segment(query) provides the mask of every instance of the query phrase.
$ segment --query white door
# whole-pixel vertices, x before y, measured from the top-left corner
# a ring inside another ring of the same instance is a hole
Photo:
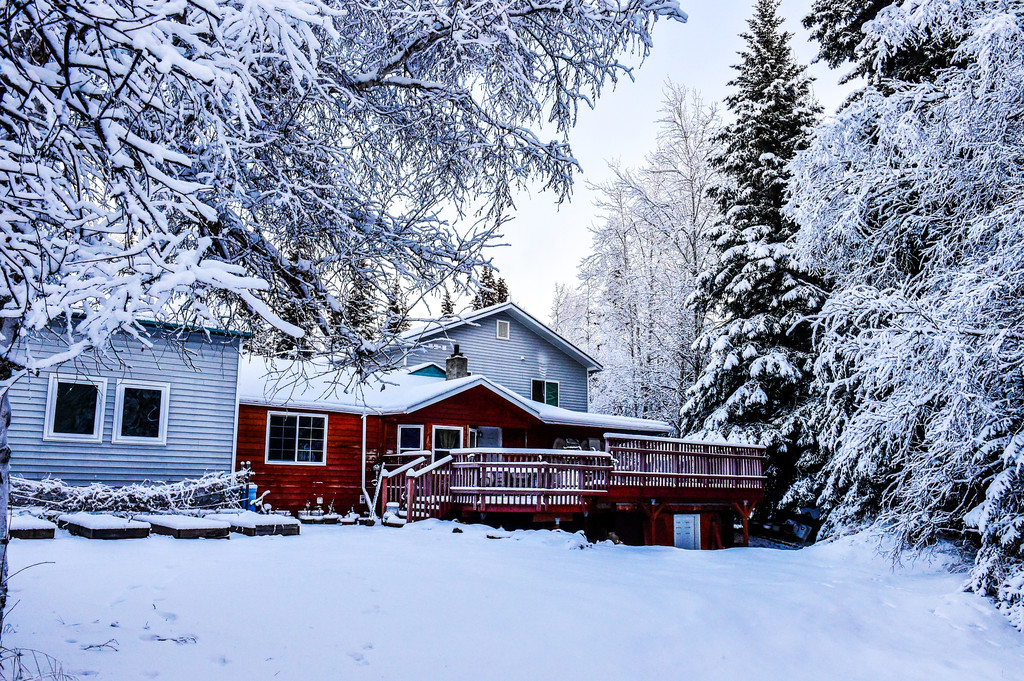
[[[700,549],[700,518],[699,514],[675,514],[673,519],[674,531],[674,546],[678,548],[689,549]]]

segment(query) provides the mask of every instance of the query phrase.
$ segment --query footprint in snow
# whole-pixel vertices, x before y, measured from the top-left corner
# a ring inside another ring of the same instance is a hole
[[[369,665],[369,660],[367,660],[363,652],[356,651],[357,652],[349,652],[348,655],[354,662],[362,666],[366,666]],[[367,651],[373,649],[372,643],[367,643],[360,647],[362,651]]]

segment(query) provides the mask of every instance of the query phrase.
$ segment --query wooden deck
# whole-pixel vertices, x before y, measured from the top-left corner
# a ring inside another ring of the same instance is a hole
[[[391,482],[384,494],[385,500],[403,500],[410,520],[473,513],[531,513],[537,516],[554,516],[586,512],[598,505],[643,504],[651,508],[710,504],[736,508],[744,520],[764,496],[763,447],[704,443],[673,439],[605,434],[605,452],[562,450],[481,448],[454,450],[450,456],[429,465],[405,467],[399,476],[384,477]],[[397,477],[404,477],[404,489],[394,484]]]

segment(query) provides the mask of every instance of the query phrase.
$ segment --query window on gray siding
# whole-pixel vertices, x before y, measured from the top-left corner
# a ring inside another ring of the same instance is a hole
[[[532,399],[552,406],[559,406],[559,386],[558,382],[539,380],[533,380],[532,385]]]
[[[271,462],[319,464],[324,462],[326,439],[326,417],[317,415],[282,414],[273,413],[269,414],[267,451],[267,461]]]
[[[170,384],[166,383],[131,381],[119,381],[115,401],[115,424],[112,441],[119,444],[166,444],[168,404],[170,393]]]
[[[51,373],[48,384],[45,419],[44,439],[101,443],[104,417],[106,379],[80,376],[61,376]]]
[[[88,436],[93,435],[99,396],[99,386],[89,383],[73,383],[58,381],[53,414],[53,433]]]
[[[121,435],[127,437],[158,438],[160,434],[161,410],[163,392],[159,389],[125,388],[122,414]]]
[[[510,322],[503,320],[497,320],[496,327],[496,337],[499,339],[506,340],[510,339]]]

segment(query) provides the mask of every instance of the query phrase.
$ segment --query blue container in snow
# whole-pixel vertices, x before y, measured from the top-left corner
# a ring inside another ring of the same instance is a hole
[[[257,485],[254,483],[249,483],[247,490],[247,497],[246,508],[251,511],[256,511],[255,506],[257,495]]]

